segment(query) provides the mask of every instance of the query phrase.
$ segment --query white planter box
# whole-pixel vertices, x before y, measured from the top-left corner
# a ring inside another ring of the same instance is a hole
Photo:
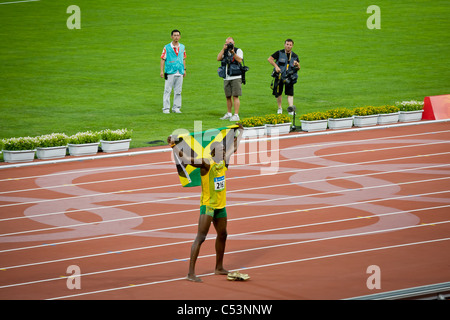
[[[327,129],[328,121],[327,119],[323,120],[319,120],[311,121],[301,120],[301,123],[302,131],[312,132],[310,131],[320,131],[325,130]]]
[[[75,156],[92,155],[97,154],[98,150],[99,142],[95,143],[81,144],[68,144],[69,152],[71,156]]]
[[[107,153],[116,152],[126,151],[129,149],[130,145],[131,139],[125,139],[123,140],[109,141],[101,140],[101,145],[102,151]]]
[[[353,125],[353,117],[349,117],[347,118],[336,118],[338,119],[330,118],[328,120],[328,125],[329,129],[338,129],[351,128]]]
[[[248,138],[264,136],[265,134],[266,129],[265,126],[260,126],[256,127],[244,127],[243,138]]]
[[[38,159],[44,159],[42,160],[51,159],[64,158],[66,155],[67,146],[60,146],[56,147],[37,148],[36,153]]]
[[[424,110],[417,110],[415,111],[400,111],[399,118],[399,122],[408,122],[419,121],[422,119],[422,115]]]
[[[353,116],[354,124],[354,126],[358,127],[362,127],[371,126],[377,125],[378,121],[378,114],[374,114],[376,115],[358,116]]]
[[[292,123],[290,122],[288,123],[278,124],[272,125],[274,124],[267,124],[265,125],[266,133],[268,136],[273,135],[277,135],[288,134],[290,131],[291,125]]]
[[[34,160],[36,150],[20,150],[18,151],[6,150],[1,151],[3,152],[4,161],[10,163],[30,162]]]
[[[397,113],[381,114],[379,114],[378,117],[378,124],[386,124],[397,123],[399,120],[399,112],[395,112]]]

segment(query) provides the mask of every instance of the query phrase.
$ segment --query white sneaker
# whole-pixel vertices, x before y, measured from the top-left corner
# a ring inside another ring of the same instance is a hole
[[[232,115],[230,114],[232,113],[226,113],[222,118],[221,116],[220,120],[226,120],[230,119]]]
[[[239,121],[240,119],[238,114],[234,114],[230,119],[230,121]]]
[[[171,111],[167,109],[163,109],[163,113],[165,114],[169,114],[170,112]]]
[[[282,114],[282,108],[278,108],[277,114]]]
[[[175,113],[183,113],[179,110],[181,109],[172,109],[172,112]]]

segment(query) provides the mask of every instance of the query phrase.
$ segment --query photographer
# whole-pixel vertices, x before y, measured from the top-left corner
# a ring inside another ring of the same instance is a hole
[[[278,106],[278,114],[282,114],[282,97],[283,89],[284,87],[285,93],[288,97],[288,105],[293,107],[294,85],[297,81],[298,77],[297,73],[300,68],[299,59],[298,55],[291,51],[294,43],[292,39],[287,39],[284,45],[284,49],[277,51],[268,58],[269,63],[274,66],[274,70],[272,74],[274,78],[273,91],[273,95],[276,97]]]
[[[239,121],[239,112],[240,102],[239,98],[242,94],[242,75],[241,64],[243,60],[243,51],[240,49],[234,46],[234,41],[232,37],[229,37],[218,55],[217,60],[222,62],[219,70],[219,76],[224,77],[224,90],[227,102],[227,113],[220,119],[222,120]],[[232,108],[234,102],[234,115],[232,115]]]

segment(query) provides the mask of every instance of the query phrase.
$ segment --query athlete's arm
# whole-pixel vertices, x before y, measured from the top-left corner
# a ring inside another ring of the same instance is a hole
[[[239,129],[238,127],[239,132],[238,136],[234,139],[234,147],[232,150],[230,147],[230,149],[226,151],[226,157],[225,157],[227,165],[229,162],[229,160],[233,153],[235,153],[238,149],[240,143],[244,130],[242,124],[238,123],[236,124],[239,125]]]

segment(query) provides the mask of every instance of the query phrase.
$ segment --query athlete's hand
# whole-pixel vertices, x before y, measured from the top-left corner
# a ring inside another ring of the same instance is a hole
[[[168,136],[167,141],[167,143],[171,146],[172,146],[176,143],[175,142],[172,136]]]

